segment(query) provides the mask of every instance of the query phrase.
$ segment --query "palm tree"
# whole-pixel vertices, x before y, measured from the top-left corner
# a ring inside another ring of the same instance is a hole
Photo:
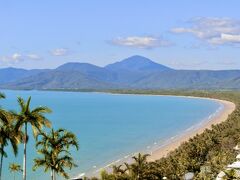
[[[41,140],[39,140],[36,144],[37,149],[38,148],[42,148],[37,152],[42,155],[43,155],[43,158],[40,158],[34,159],[35,164],[34,165],[33,169],[35,170],[39,167],[45,167],[44,171],[47,172],[45,171],[51,170],[51,174],[52,180],[55,180],[55,173],[59,174],[65,178],[69,178],[69,175],[65,172],[64,168],[66,167],[70,169],[77,166],[73,161],[73,159],[70,154],[69,151],[70,146],[71,146],[75,147],[78,151],[79,147],[76,136],[72,133],[64,129],[59,129],[55,131],[52,129],[49,134],[43,133],[42,133],[37,136],[41,136]]]
[[[17,121],[16,124],[16,128],[20,130],[23,128],[24,128],[24,137],[23,141],[24,145],[24,149],[23,168],[23,180],[26,180],[26,164],[27,148],[28,136],[28,132],[27,128],[28,124],[32,127],[32,129],[34,137],[36,137],[38,133],[40,133],[43,127],[51,127],[51,124],[49,120],[44,116],[46,112],[47,113],[50,113],[51,111],[49,108],[40,106],[33,109],[31,110],[30,108],[31,98],[30,96],[26,102],[25,102],[23,98],[19,97],[18,98],[18,103],[20,107],[20,111],[19,113],[15,113],[13,112],[15,116]]]
[[[125,164],[129,172],[129,173],[132,177],[132,178],[137,180],[144,179],[144,174],[147,168],[147,157],[150,155],[148,154],[141,155],[139,152],[138,155],[131,158],[135,159],[134,160],[134,163],[130,164],[130,165],[126,163]]]
[[[0,148],[1,157],[0,166],[0,180],[1,178],[2,166],[3,156],[6,156],[6,152],[4,152],[3,148]],[[0,117],[1,115],[0,120],[2,124],[4,122],[7,121],[3,113],[3,111],[0,107]],[[6,96],[2,93],[0,93],[0,99],[4,99],[5,97]]]
[[[14,180],[15,180],[15,176],[17,172],[22,172],[22,170],[20,165],[16,163],[12,163],[9,165],[9,169],[11,173],[14,173]]]
[[[0,135],[1,133],[0,140],[0,152],[1,156],[0,165],[0,180],[1,178],[3,162],[3,158],[6,157],[7,157],[7,153],[5,151],[5,147],[10,143],[13,150],[15,156],[17,155],[18,151],[18,145],[21,141],[22,140],[22,136],[21,132],[15,130],[14,122],[13,120],[13,116],[9,112],[2,110],[1,109],[0,116]]]

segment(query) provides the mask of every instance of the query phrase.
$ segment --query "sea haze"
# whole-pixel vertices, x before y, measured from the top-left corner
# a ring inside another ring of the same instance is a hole
[[[192,98],[161,96],[125,95],[118,95],[99,93],[64,92],[42,91],[21,91],[1,90],[6,94],[7,99],[1,101],[1,106],[8,109],[17,110],[16,96],[21,96],[25,98],[32,95],[32,106],[41,105],[46,105],[52,109],[53,113],[48,116],[51,121],[54,128],[65,128],[75,133],[79,139],[80,149],[78,152],[72,151],[73,155],[78,167],[71,171],[72,176],[85,172],[93,172],[102,167],[112,162],[139,151],[143,152],[147,152],[163,144],[165,140],[184,132],[195,125],[200,123],[218,110],[222,105],[212,100]],[[42,169],[32,172],[32,161],[34,157],[38,156],[35,151],[33,138],[31,137],[28,146],[27,164],[28,168],[28,179],[37,180],[48,179],[50,176],[50,172],[45,174]],[[10,147],[8,150],[9,158],[4,159],[4,178],[11,176],[7,168],[10,162],[17,162],[22,164],[22,158],[23,150],[21,144],[19,154],[17,158],[13,158]],[[18,174],[17,180],[21,178],[21,174]]]
[[[126,89],[218,89],[240,89],[240,70],[221,70],[217,71],[207,70],[181,70],[173,69],[157,63],[145,57],[139,56],[133,56],[118,62],[101,67],[87,63],[72,62],[64,64],[55,69],[30,70],[11,68],[0,69],[0,88],[9,89],[50,89],[73,90],[71,89],[79,90]]]

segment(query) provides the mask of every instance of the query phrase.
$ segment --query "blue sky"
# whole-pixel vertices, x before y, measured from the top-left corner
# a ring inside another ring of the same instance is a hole
[[[152,0],[123,0],[119,1],[105,0],[50,0],[33,1],[27,0],[9,0],[0,2],[0,68],[10,66],[24,68],[54,68],[66,62],[86,62],[102,66],[125,58],[136,54],[145,56],[159,63],[164,64],[179,69],[240,69],[240,0],[203,0],[199,1],[185,0],[170,0],[166,1]]]

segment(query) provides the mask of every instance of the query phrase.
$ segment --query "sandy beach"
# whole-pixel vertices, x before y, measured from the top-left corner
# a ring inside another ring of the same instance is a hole
[[[211,125],[218,124],[224,121],[228,118],[228,115],[232,113],[235,109],[235,104],[231,102],[223,100],[208,98],[199,97],[185,96],[173,96],[175,97],[193,98],[202,99],[208,99],[212,101],[215,101],[221,104],[222,106],[221,110],[218,112],[210,119],[206,121],[202,121],[200,125],[192,129],[174,137],[174,139],[170,139],[167,143],[162,144],[162,146],[157,148],[158,149],[152,150],[150,154],[148,149],[148,151],[144,152],[152,155],[148,157],[148,161],[154,161],[161,158],[165,156],[170,152],[174,150],[180,146],[183,142],[187,141],[192,137],[193,137],[197,134],[201,134],[206,128],[211,129]],[[99,176],[99,172],[104,169],[109,172],[113,171],[112,170],[112,165],[119,165],[124,163],[125,162],[129,163],[133,162],[131,157],[137,154],[139,152],[135,152],[124,157],[123,158],[110,163],[105,166],[95,170],[95,171],[85,173],[89,176]],[[173,95],[144,95],[147,96],[171,96]],[[126,95],[140,95],[138,94],[123,94]],[[118,94],[112,94],[115,95],[120,95]]]
[[[172,140],[168,143],[160,148],[152,152],[151,156],[148,159],[148,161],[154,161],[163,157],[167,156],[168,153],[174,150],[179,147],[182,143],[187,141],[191,138],[195,136],[196,134],[200,134],[206,129],[211,129],[211,126],[217,124],[218,124],[226,120],[227,120],[229,114],[231,114],[235,109],[235,104],[231,102],[223,100],[213,99],[211,99],[220,103],[223,105],[223,108],[218,114],[211,118],[212,119],[204,123],[196,129],[192,131],[187,132],[176,138]],[[198,97],[188,97],[191,98],[200,98]],[[210,99],[210,98],[204,98],[206,99]]]

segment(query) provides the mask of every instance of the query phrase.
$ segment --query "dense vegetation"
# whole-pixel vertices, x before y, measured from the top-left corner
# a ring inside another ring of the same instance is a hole
[[[70,147],[73,146],[78,150],[78,144],[76,136],[72,133],[64,129],[59,129],[55,131],[52,128],[48,134],[48,130],[51,126],[51,122],[46,118],[45,114],[52,112],[48,107],[40,106],[35,108],[31,108],[31,97],[29,97],[27,101],[20,97],[19,96],[17,100],[20,108],[20,112],[11,111],[0,108],[0,165],[0,180],[2,179],[2,172],[3,162],[4,158],[7,158],[9,152],[5,150],[8,145],[11,145],[14,155],[17,156],[18,154],[19,144],[23,143],[24,147],[23,168],[19,165],[15,163],[10,163],[9,168],[10,172],[14,173],[14,180],[16,172],[23,172],[23,180],[27,180],[27,170],[26,161],[30,159],[26,159],[27,151],[27,145],[29,137],[28,132],[28,126],[32,127],[33,136],[36,141],[36,150],[41,156],[41,157],[34,159],[34,170],[40,167],[43,167],[45,172],[51,169],[51,179],[53,180],[57,179],[55,174],[58,174],[66,178],[70,178],[68,174],[65,170],[67,168],[71,169],[71,168],[76,166],[69,150]],[[0,99],[6,98],[4,94],[0,93]]]
[[[187,142],[183,143],[180,147],[173,151],[166,157],[153,162],[148,162],[140,156],[134,158],[134,164],[126,164],[119,167],[114,166],[112,172],[110,173],[103,171],[100,178],[93,178],[91,179],[114,180],[126,180],[145,179],[149,180],[153,179],[161,179],[166,176],[169,179],[182,179],[187,172],[193,172],[195,175],[195,179],[204,179],[202,180],[214,179],[220,171],[224,169],[225,166],[235,160],[236,152],[232,149],[239,143],[240,133],[240,92],[230,92],[188,91],[137,91],[133,90],[131,91],[111,91],[111,93],[146,94],[178,95],[206,97],[221,99],[231,101],[236,104],[236,110],[230,115],[226,121],[220,124],[212,126],[212,130],[205,130],[203,133],[192,138]]]

